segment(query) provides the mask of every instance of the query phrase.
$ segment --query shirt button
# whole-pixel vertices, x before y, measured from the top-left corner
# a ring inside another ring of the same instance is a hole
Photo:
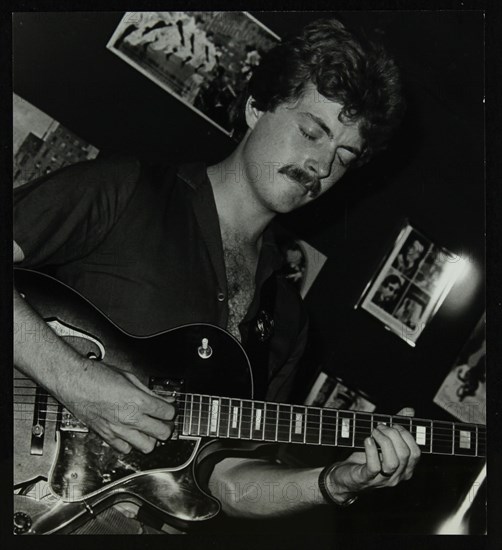
[[[219,292],[217,296],[218,301],[222,302],[223,301],[225,300],[225,296],[223,292]]]

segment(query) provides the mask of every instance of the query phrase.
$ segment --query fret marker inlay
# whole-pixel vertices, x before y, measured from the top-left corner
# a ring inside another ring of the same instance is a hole
[[[216,432],[217,430],[218,420],[219,404],[219,400],[217,399],[213,399],[211,405],[211,412],[210,431],[212,432]]]
[[[262,411],[263,410],[259,408],[255,410],[256,414],[255,423],[255,430],[260,430],[261,428]]]
[[[424,426],[417,426],[416,431],[416,441],[418,445],[425,445],[426,443],[426,427]]]
[[[302,432],[302,425],[303,415],[300,413],[296,413],[295,416],[295,428],[294,430],[295,434],[301,434]]]
[[[471,448],[471,432],[462,430],[460,430],[460,434],[459,443],[460,448],[469,449]]]
[[[233,407],[232,414],[232,428],[236,429],[238,426],[238,418],[239,408],[237,407]]]
[[[341,435],[342,438],[349,438],[350,436],[350,419],[348,418],[342,418]]]

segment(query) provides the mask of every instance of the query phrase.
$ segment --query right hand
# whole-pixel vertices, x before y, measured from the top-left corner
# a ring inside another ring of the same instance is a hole
[[[75,370],[75,377],[59,386],[57,394],[58,399],[80,420],[89,428],[96,432],[103,440],[119,452],[128,453],[133,447],[145,453],[151,452],[155,447],[157,440],[166,440],[173,434],[175,413],[174,397],[161,398],[140,382],[136,376],[116,369],[109,365],[85,359],[83,368]]]

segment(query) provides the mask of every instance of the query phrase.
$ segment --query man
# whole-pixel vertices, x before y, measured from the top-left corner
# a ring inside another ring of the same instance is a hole
[[[397,257],[393,265],[397,269],[405,275],[411,278],[419,265],[419,261],[423,254],[425,247],[418,239],[414,239],[406,245],[404,249]]]
[[[139,335],[150,334],[182,323],[204,321],[221,325],[246,345],[260,313],[260,297],[271,280],[276,283],[273,299],[273,333],[269,329],[269,362],[263,394],[268,400],[286,401],[305,342],[306,322],[301,302],[286,282],[274,277],[279,267],[271,223],[277,214],[289,212],[319,198],[353,166],[359,165],[384,146],[400,118],[402,107],[398,75],[393,62],[380,47],[360,42],[336,20],[320,20],[307,26],[299,36],[286,40],[268,54],[250,79],[244,114],[247,131],[232,155],[206,170],[202,165],[150,171],[129,160],[103,161],[80,165],[20,188],[16,196],[14,261],[22,266],[45,267],[85,295],[124,329]],[[324,504],[348,505],[364,490],[392,486],[411,477],[420,453],[414,439],[404,428],[379,425],[365,441],[365,450],[327,468],[286,468],[261,459],[225,458],[215,465],[209,483],[227,515],[247,518],[274,517]],[[15,322],[37,327],[39,344],[18,341],[15,346],[15,365],[46,388],[118,451],[126,453],[133,447],[147,453],[172,434],[175,411],[172,400],[158,398],[133,377],[80,356],[60,340],[54,341],[50,330],[22,298],[15,295]],[[299,500],[233,498],[236,487],[252,486],[273,482],[281,495],[287,482],[303,489]],[[134,425],[109,412],[111,402],[120,410],[131,402],[139,404]],[[78,403],[95,402],[92,418]]]
[[[393,310],[397,302],[399,295],[399,291],[403,284],[403,280],[398,276],[394,274],[391,274],[386,277],[377,291],[372,301],[387,312],[392,313]]]

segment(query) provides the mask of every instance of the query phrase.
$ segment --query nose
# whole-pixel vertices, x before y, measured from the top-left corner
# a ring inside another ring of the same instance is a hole
[[[306,164],[306,168],[309,173],[315,175],[318,179],[326,178],[330,174],[332,161],[332,156],[328,155],[324,155],[325,158],[312,158],[307,160]]]

